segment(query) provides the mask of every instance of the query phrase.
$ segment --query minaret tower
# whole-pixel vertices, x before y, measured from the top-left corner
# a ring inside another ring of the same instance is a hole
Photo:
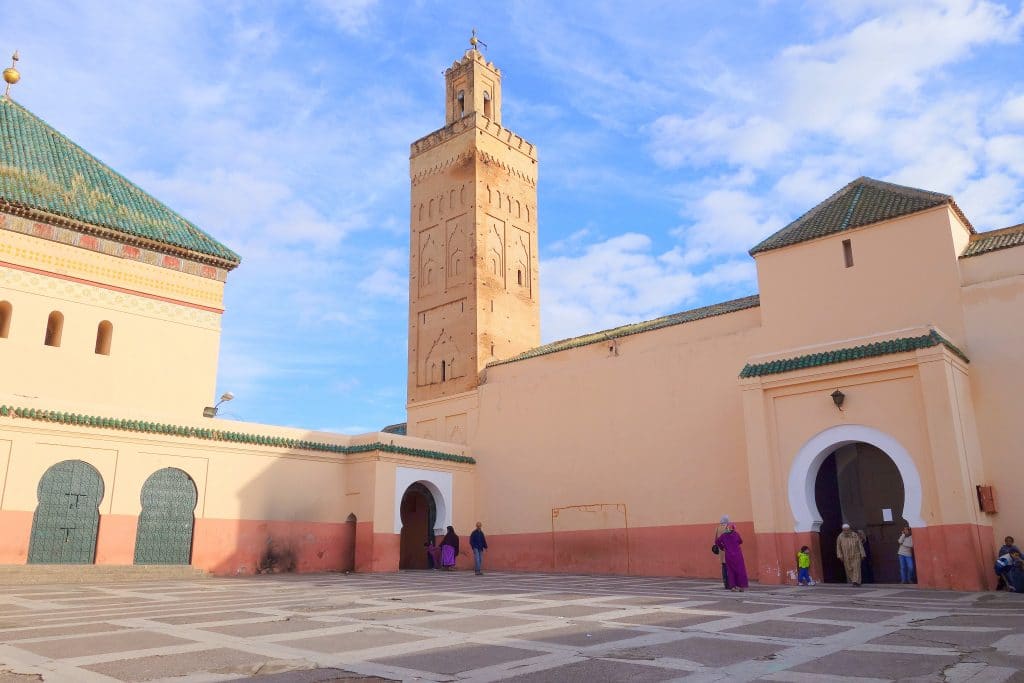
[[[410,412],[420,404],[471,392],[479,383],[481,370],[491,361],[514,355],[540,345],[537,261],[536,148],[502,125],[501,72],[478,51],[475,33],[469,50],[445,72],[445,126],[410,145],[411,235],[408,400]],[[442,431],[424,436],[447,439],[453,436]],[[410,434],[416,432],[410,413]]]

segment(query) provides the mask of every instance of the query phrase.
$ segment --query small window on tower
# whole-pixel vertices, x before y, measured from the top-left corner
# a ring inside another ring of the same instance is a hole
[[[442,382],[446,381],[446,377],[447,371],[446,361],[442,361],[441,366],[441,380]]]
[[[518,285],[522,286],[523,284],[523,272],[520,268],[520,270],[517,270],[517,281]]]
[[[483,91],[484,116],[488,118],[492,117],[492,112],[491,97],[488,91]]]
[[[852,267],[854,265],[851,239],[847,239],[842,241],[843,250],[845,267],[848,268]]]
[[[463,90],[460,90],[457,95],[457,105],[459,116],[463,116],[465,113],[465,94]]]

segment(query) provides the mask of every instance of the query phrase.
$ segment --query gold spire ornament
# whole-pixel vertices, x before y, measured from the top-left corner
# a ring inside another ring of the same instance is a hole
[[[3,96],[9,100],[9,95],[11,86],[18,83],[21,77],[20,73],[16,68],[16,63],[19,59],[19,54],[17,50],[12,54],[12,65],[8,68],[4,69],[3,74],[4,81],[6,82],[6,88]]]
[[[482,41],[478,39],[475,27],[472,29],[470,41],[471,49],[476,50],[478,45],[483,45],[486,49],[487,44]]]

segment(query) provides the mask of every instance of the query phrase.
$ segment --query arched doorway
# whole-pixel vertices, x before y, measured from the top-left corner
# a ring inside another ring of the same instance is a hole
[[[862,442],[841,445],[821,462],[815,481],[815,501],[821,520],[819,531],[822,551],[821,569],[825,582],[846,582],[846,575],[834,549],[843,523],[849,523],[853,529],[864,532],[867,557],[862,564],[862,579],[864,583],[895,583],[900,579],[897,556],[899,534],[902,527],[905,495],[902,477],[895,463],[878,447]]]
[[[904,521],[915,529],[927,526],[922,516],[922,487],[919,473],[911,455],[896,438],[871,427],[853,424],[830,427],[815,435],[800,448],[791,466],[788,482],[788,498],[794,518],[794,532],[820,532],[820,565],[826,580],[843,580],[842,571],[834,563],[837,528],[846,520],[853,526],[863,525],[879,539],[873,546],[870,536],[873,579],[880,582],[898,579],[895,543],[891,543],[889,536],[896,538]],[[852,492],[854,479],[859,483],[859,493]],[[883,521],[891,514],[892,522]]]
[[[425,545],[429,539],[433,537],[437,514],[437,506],[433,494],[423,483],[415,482],[406,489],[402,497],[400,508],[401,523],[399,569],[428,569],[429,565]]]
[[[343,550],[341,570],[347,572],[355,572],[356,558],[357,526],[358,522],[357,517],[354,513],[350,513],[346,519],[345,524],[345,533],[343,543]]]
[[[102,477],[94,467],[81,460],[68,460],[54,464],[42,475],[37,488],[38,504],[34,514],[28,558],[28,563],[73,564],[90,564],[94,562],[99,520],[98,507],[104,492]]]
[[[144,484],[140,495],[142,507],[138,521],[134,559],[134,564],[190,564],[194,521],[194,510],[197,503],[197,489],[190,476],[178,468],[164,468],[151,475]]]

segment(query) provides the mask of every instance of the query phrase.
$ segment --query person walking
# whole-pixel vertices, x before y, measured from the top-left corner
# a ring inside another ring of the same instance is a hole
[[[728,515],[723,515],[718,526],[716,527],[712,549],[719,557],[721,562],[721,572],[723,585],[725,589],[730,589],[726,563],[726,558],[724,553],[718,543],[718,538],[729,530],[730,519]]]
[[[482,563],[483,553],[488,547],[485,535],[482,529],[482,523],[477,521],[475,530],[471,534],[470,539],[470,543],[474,556],[475,574],[478,576],[482,575]]]
[[[900,584],[909,584],[914,583],[914,578],[915,566],[913,552],[913,542],[912,531],[909,525],[905,525],[898,540],[898,556],[900,572]]]
[[[442,568],[448,571],[454,570],[456,562],[456,558],[459,552],[459,538],[455,532],[453,526],[448,526],[446,534],[442,541],[441,548],[441,560]]]
[[[741,547],[743,540],[735,529],[735,525],[730,524],[725,532],[716,539],[716,544],[722,549],[725,560],[725,565],[727,572],[727,580],[731,590],[743,592],[749,585],[746,569]]]
[[[861,561],[865,556],[863,545],[858,534],[852,530],[849,524],[843,523],[842,530],[837,539],[836,548],[837,557],[843,562],[848,583],[857,586],[861,586]]]

